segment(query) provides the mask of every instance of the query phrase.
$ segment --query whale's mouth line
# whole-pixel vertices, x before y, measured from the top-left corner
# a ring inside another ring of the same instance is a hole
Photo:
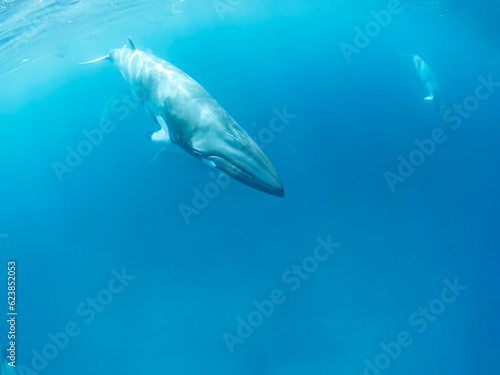
[[[262,190],[266,191],[271,192],[277,196],[284,197],[284,190],[266,182],[241,168],[237,165],[229,160],[223,157],[219,156],[210,156],[203,159],[209,165],[221,172],[229,174],[232,177],[238,180],[242,181],[251,182],[255,186]],[[225,170],[219,167],[223,165],[230,167]],[[215,162],[219,160],[219,163]]]

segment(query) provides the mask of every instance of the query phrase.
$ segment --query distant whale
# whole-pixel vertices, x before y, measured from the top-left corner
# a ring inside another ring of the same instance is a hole
[[[428,93],[427,97],[425,97],[425,100],[434,101],[442,113],[446,106],[446,101],[442,92],[440,84],[434,72],[423,59],[419,56],[415,54],[412,54],[407,56],[413,57],[414,62],[416,70]]]
[[[210,95],[204,88],[188,75],[173,65],[151,54],[137,50],[129,37],[129,45],[119,49],[113,49],[107,56],[82,64],[88,64],[103,60],[110,60],[116,65],[134,92],[139,92],[145,108],[160,128],[150,136],[151,141],[176,144],[191,155],[212,167],[255,189],[280,197],[284,197],[284,189],[281,179],[272,163],[247,133]]]

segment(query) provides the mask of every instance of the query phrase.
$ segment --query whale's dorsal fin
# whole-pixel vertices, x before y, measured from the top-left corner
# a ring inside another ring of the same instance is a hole
[[[129,37],[128,36],[128,40],[130,48],[134,51],[136,50],[136,48],[131,38]]]

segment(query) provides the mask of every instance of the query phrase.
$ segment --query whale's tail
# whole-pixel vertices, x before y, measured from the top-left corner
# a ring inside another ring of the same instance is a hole
[[[108,55],[101,57],[91,61],[85,62],[81,62],[78,64],[83,65],[90,64],[104,60],[110,60],[110,56]]]
[[[81,65],[91,64],[94,63],[104,60],[109,60],[113,61],[109,53],[108,55],[101,57],[91,61],[78,63]],[[136,51],[136,49],[135,45],[130,37],[128,37],[128,48],[132,49],[132,51]],[[127,45],[125,45],[124,48],[127,48]]]

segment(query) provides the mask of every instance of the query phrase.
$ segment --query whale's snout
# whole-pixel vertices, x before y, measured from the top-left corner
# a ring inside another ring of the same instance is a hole
[[[265,166],[263,165],[258,165],[261,160],[249,160],[246,156],[244,160],[236,158],[226,158],[219,156],[208,156],[205,160],[210,164],[220,171],[249,186],[266,193],[280,197],[285,197],[284,188],[281,179],[276,170],[271,164]]]
[[[186,150],[209,165],[239,181],[253,188],[278,197],[285,197],[284,189],[282,181],[276,169],[268,158],[255,142],[241,126],[219,106],[208,112],[204,107],[199,113],[207,112],[211,115],[196,119],[196,123],[204,125],[198,127],[196,134],[191,134],[186,142],[181,136],[181,148],[183,143]]]

